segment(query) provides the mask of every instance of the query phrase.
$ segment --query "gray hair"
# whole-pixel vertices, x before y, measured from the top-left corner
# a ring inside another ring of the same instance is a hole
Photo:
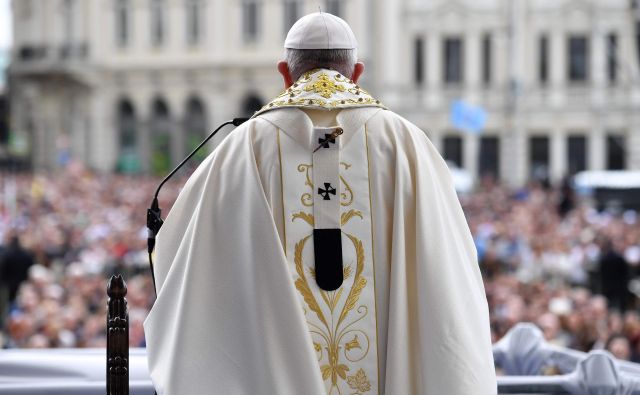
[[[357,59],[357,49],[289,49],[288,47],[285,51],[285,57],[292,79],[295,81],[305,72],[318,68],[327,68],[337,71],[346,77],[351,78]]]

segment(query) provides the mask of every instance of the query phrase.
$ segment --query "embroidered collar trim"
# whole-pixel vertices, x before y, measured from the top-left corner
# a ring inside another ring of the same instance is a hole
[[[380,101],[374,98],[367,92],[353,82],[336,71],[327,69],[315,69],[304,74],[289,88],[285,90],[277,97],[254,114],[253,117],[276,108],[289,107],[330,110],[340,108],[367,107],[377,107],[387,109]]]

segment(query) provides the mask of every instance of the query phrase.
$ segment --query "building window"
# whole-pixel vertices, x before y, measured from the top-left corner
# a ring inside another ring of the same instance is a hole
[[[443,140],[443,156],[446,161],[454,163],[458,168],[462,168],[463,164],[462,139],[460,136],[446,136]]]
[[[161,98],[156,98],[153,102],[150,123],[152,145],[151,150],[151,168],[154,174],[164,174],[170,169],[171,163],[171,121],[169,109],[165,101]]]
[[[202,26],[201,21],[201,15],[203,12],[202,0],[186,0],[186,31],[187,43],[190,45],[196,45],[200,42]]]
[[[485,136],[480,138],[479,164],[478,162],[479,175],[484,176],[490,175],[495,179],[499,178],[500,158],[500,142],[497,136]]]
[[[617,49],[618,45],[617,40],[617,35],[614,33],[609,33],[606,38],[606,46],[607,60],[606,58],[608,82],[612,84],[616,82],[617,78]]]
[[[300,7],[299,0],[284,0],[284,34],[286,35],[295,22],[298,20],[299,16]]]
[[[530,174],[531,178],[540,181],[547,181],[549,178],[549,138],[545,136],[536,136],[529,139]]]
[[[541,84],[545,84],[548,82],[549,64],[549,43],[548,36],[543,35],[539,38],[538,49],[538,77]]]
[[[568,73],[569,81],[574,82],[585,82],[588,78],[588,40],[586,36],[570,36],[568,44],[568,57],[569,61],[568,66]]]
[[[164,0],[151,0],[151,38],[153,46],[160,46],[164,43],[165,37],[165,9],[166,5]]]
[[[123,47],[127,46],[129,39],[129,0],[117,0],[116,4],[115,15],[115,22],[116,42],[119,47]]]
[[[199,145],[206,136],[207,126],[205,110],[203,103],[198,97],[193,96],[186,102],[185,117],[186,143],[186,152],[189,153]],[[207,154],[204,149],[196,153],[196,159],[202,160]]]
[[[255,42],[258,36],[259,32],[259,5],[258,0],[244,0],[242,5],[243,11],[243,34],[245,41],[250,42]]]
[[[482,41],[482,80],[485,85],[489,85],[491,82],[492,50],[492,46],[491,35],[487,33],[483,36]]]
[[[444,54],[443,58],[444,62],[444,81],[447,83],[461,83],[463,79],[463,44],[461,38],[453,37],[444,39]]]
[[[616,134],[611,134],[607,136],[607,170],[622,170],[626,168],[626,158],[625,139],[624,135]]]
[[[568,169],[569,175],[572,175],[582,171],[586,170],[587,160],[587,150],[586,137],[583,135],[572,135],[568,137],[567,146]]]
[[[414,80],[417,85],[422,85],[424,81],[424,41],[422,37],[417,37],[414,41]]]
[[[118,171],[129,173],[136,172],[140,169],[139,159],[137,149],[137,124],[135,110],[133,106],[129,100],[124,99],[119,102],[118,106],[119,152],[120,150],[117,166]]]
[[[339,17],[342,15],[341,2],[341,0],[326,0],[325,4],[326,10],[329,13]]]
[[[264,104],[263,100],[255,94],[250,94],[244,99],[242,107],[244,116],[251,116],[257,111],[261,109]]]

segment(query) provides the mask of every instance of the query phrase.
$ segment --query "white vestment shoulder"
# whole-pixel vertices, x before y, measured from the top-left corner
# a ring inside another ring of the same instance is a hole
[[[315,192],[308,170],[314,145],[312,120],[299,108],[281,108],[263,113],[234,130],[198,168],[183,189],[158,235],[155,270],[158,298],[145,323],[150,373],[159,394],[299,394],[324,395],[329,393],[458,395],[497,393],[490,337],[488,309],[474,245],[446,165],[422,130],[390,111],[371,107],[337,109],[337,122],[343,129],[340,163],[343,244],[345,267],[344,292],[323,293],[314,284],[309,239],[313,226],[312,212],[304,195]]]

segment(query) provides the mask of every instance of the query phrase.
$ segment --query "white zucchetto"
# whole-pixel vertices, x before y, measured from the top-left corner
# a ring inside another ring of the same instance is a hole
[[[321,12],[317,12],[305,16],[299,19],[290,29],[285,40],[284,47],[290,49],[356,49],[358,45],[354,34],[349,25],[342,19],[329,13]]]

